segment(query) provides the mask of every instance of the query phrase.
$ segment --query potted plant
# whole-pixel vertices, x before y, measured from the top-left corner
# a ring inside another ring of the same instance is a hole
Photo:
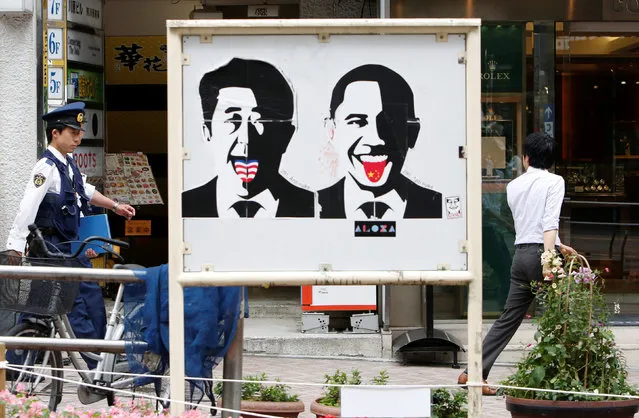
[[[516,372],[503,381],[503,385],[518,387],[600,394],[604,396],[581,395],[524,389],[505,389],[507,408],[513,417],[555,416],[624,417],[633,417],[639,408],[638,401],[604,395],[637,395],[637,389],[628,383],[625,360],[615,345],[613,332],[606,326],[608,313],[601,290],[603,283],[598,271],[592,271],[586,259],[581,256],[574,256],[565,261],[553,250],[544,252],[541,257],[546,277],[536,288],[536,296],[544,308],[543,313],[536,321],[538,328],[535,336],[536,344],[516,366]]]
[[[241,410],[243,411],[287,418],[296,418],[305,408],[303,403],[299,399],[299,395],[290,393],[290,387],[281,383],[267,384],[262,382],[269,381],[268,376],[264,373],[251,376],[246,376],[241,386]],[[214,394],[218,396],[222,396],[222,382],[217,382],[214,388]],[[274,380],[279,383],[279,378]]]
[[[311,405],[310,411],[318,417],[341,417],[341,386],[332,386],[335,385],[358,385],[362,384],[361,373],[355,369],[350,372],[350,375],[338,369],[332,375],[326,374],[323,382],[330,386],[325,386],[324,391],[321,398],[314,400]],[[370,384],[379,385],[387,385],[389,378],[388,373],[383,369],[378,375],[373,377]]]
[[[463,390],[451,391],[445,388],[440,388],[432,391],[432,418],[465,418],[468,416],[467,405],[467,392]]]

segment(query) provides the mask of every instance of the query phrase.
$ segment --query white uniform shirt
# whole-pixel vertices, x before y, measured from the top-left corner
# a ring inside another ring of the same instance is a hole
[[[507,200],[513,215],[516,235],[515,244],[544,243],[544,231],[558,230],[560,213],[565,191],[565,183],[562,177],[534,167],[529,167],[526,172],[508,184],[507,189]],[[560,244],[559,236],[557,236],[556,245]]]
[[[40,205],[47,193],[52,193],[59,194],[61,189],[61,179],[56,165],[49,162],[47,162],[47,158],[43,158],[38,161],[33,169],[25,191],[17,214],[12,227],[9,233],[9,237],[7,243],[7,249],[24,252],[27,237],[29,233],[28,226],[34,222]],[[56,158],[64,163],[68,168],[70,177],[73,181],[73,170],[68,166],[66,158],[57,150],[49,145],[48,150],[52,152]],[[86,176],[82,175],[83,182],[86,196],[91,200],[96,188],[86,182]],[[81,204],[78,196],[78,206]]]

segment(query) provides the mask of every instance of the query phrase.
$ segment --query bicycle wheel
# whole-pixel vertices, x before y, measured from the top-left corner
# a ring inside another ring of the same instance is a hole
[[[63,378],[63,370],[51,370],[51,368],[63,368],[61,352],[38,349],[14,349],[6,351],[8,362],[17,366],[28,366],[18,371],[7,372],[7,387],[13,393],[20,391],[31,397],[35,397],[48,406],[50,411],[55,411],[62,398],[63,382],[57,379]],[[50,337],[51,333],[49,328],[43,325],[29,322],[24,322],[15,326],[8,332],[8,336],[23,337]]]

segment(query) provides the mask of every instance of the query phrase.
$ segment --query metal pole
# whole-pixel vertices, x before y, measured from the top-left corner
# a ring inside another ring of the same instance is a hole
[[[6,348],[13,349],[29,349],[33,348],[46,349],[54,351],[72,351],[87,352],[96,351],[112,353],[124,353],[126,344],[130,344],[137,350],[145,350],[147,346],[147,342],[139,341],[107,340],[101,339],[84,339],[80,338],[76,339],[37,337],[16,337],[0,336],[0,344],[6,345]]]
[[[142,281],[132,270],[118,269],[88,269],[80,268],[60,267],[8,266],[4,265],[0,267],[0,278],[5,279],[54,280],[92,282],[98,282],[102,281],[107,282],[132,283],[137,283]],[[137,271],[137,275],[144,275],[146,271]]]
[[[390,315],[391,303],[391,287],[388,285],[384,285],[382,288],[382,304],[383,326],[383,331],[389,331],[390,327],[390,323],[391,319],[390,320],[391,313]]]
[[[464,285],[470,283],[473,278],[472,272],[468,271],[308,271],[286,272],[220,272],[205,271],[194,273],[180,273],[179,282],[184,287],[214,286],[289,286],[312,285],[370,285],[391,284],[414,285],[424,284],[443,285]]]
[[[223,379],[241,380],[243,367],[243,337],[244,320],[242,312],[238,321],[234,338],[224,358],[223,371]],[[223,403],[221,407],[236,410],[241,410],[241,382],[223,382]],[[222,411],[222,418],[239,418],[239,413],[233,413]]]
[[[181,213],[181,186],[183,182],[183,161],[180,155],[184,157],[182,117],[183,106],[182,101],[182,65],[187,63],[182,54],[182,36],[178,31],[172,30],[169,23],[167,27],[167,61],[168,65],[167,78],[168,115],[167,126],[167,144],[169,159],[168,164],[169,190],[168,194],[169,234],[169,323],[170,327],[169,340],[170,347],[169,360],[171,367],[170,389],[171,395],[171,415],[178,416],[184,412],[184,406],[181,402],[185,400],[185,370],[184,299],[183,286],[178,282],[179,276],[183,271],[184,257],[187,249],[183,240],[183,224]]]
[[[391,1],[389,0],[378,0],[379,19],[380,18],[390,18],[390,5]]]
[[[36,23],[36,37],[37,76],[36,80],[37,90],[37,104],[36,108],[37,126],[37,153],[35,157],[39,159],[41,154],[47,149],[47,142],[42,115],[48,112],[48,86],[43,83],[48,77],[48,66],[45,57],[44,58],[47,32],[46,28],[47,10],[47,1],[43,0],[34,2],[34,11]]]
[[[481,164],[481,133],[480,129],[481,113],[481,88],[479,76],[481,65],[480,42],[480,31],[477,27],[467,34],[466,53],[467,118],[466,122],[467,135],[466,142],[468,159],[467,170],[467,199],[470,205],[467,220],[467,229],[469,238],[468,265],[469,271],[473,276],[473,280],[469,283],[468,304],[468,369],[469,383],[482,383],[482,259]],[[468,418],[482,418],[482,386],[468,386]]]
[[[6,386],[6,370],[4,366],[0,366],[0,392],[5,390]],[[4,363],[6,361],[5,352],[5,345],[2,343],[0,343],[0,363]],[[5,418],[5,408],[4,404],[0,404],[0,418]]]

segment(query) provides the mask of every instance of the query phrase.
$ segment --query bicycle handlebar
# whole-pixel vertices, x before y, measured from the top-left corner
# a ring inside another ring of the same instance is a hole
[[[87,238],[82,241],[79,248],[71,255],[60,252],[59,251],[55,252],[50,251],[46,244],[46,242],[39,228],[34,224],[32,224],[27,227],[34,236],[35,241],[37,241],[45,255],[50,258],[68,258],[73,259],[78,257],[89,243],[95,241],[100,241],[108,244],[117,245],[123,248],[129,248],[129,243],[120,240],[96,236],[92,236]],[[107,251],[112,254],[117,254],[109,250]]]

